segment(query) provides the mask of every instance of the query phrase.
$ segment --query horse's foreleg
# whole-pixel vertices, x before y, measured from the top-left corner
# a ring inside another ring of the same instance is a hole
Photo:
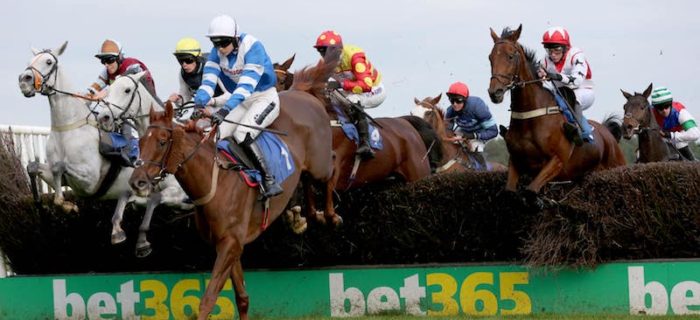
[[[60,161],[53,164],[50,168],[52,179],[52,186],[55,192],[54,199],[54,205],[62,208],[64,212],[72,212],[70,211],[78,212],[78,208],[76,204],[65,200],[62,187],[63,177],[66,171],[66,163]],[[42,178],[44,175],[42,169]]]
[[[343,220],[341,216],[337,214],[335,210],[333,197],[337,180],[335,179],[337,176],[335,173],[336,170],[334,170],[334,175],[330,180],[325,183],[325,196],[324,194],[325,202],[325,213],[326,219],[330,219],[332,221],[333,225],[337,227],[343,224]]]
[[[538,174],[528,186],[527,189],[533,193],[538,194],[542,187],[547,183],[555,178],[561,171],[563,167],[563,163],[560,158],[555,156],[550,159],[548,163],[544,166]]]
[[[234,261],[239,260],[242,253],[242,243],[230,236],[224,239],[213,239],[212,242],[216,243],[216,248],[217,256],[213,268],[210,281],[206,289],[199,306],[199,313],[197,318],[200,320],[205,320],[214,308],[216,301],[224,285],[226,280],[231,274]]]
[[[317,210],[316,205],[316,196],[314,190],[314,181],[310,176],[306,176],[302,181],[304,196],[307,208],[307,219],[314,219],[319,223],[325,225],[327,221],[325,220],[323,212]]]
[[[142,222],[139,228],[139,232],[138,237],[136,244],[135,255],[140,258],[148,256],[152,251],[151,245],[147,238],[147,232],[149,231],[150,227],[151,220],[155,209],[161,202],[162,198],[162,194],[160,192],[152,193],[147,202],[147,205]]]
[[[513,163],[512,160],[509,160],[507,179],[505,190],[512,192],[516,192],[517,190],[517,185],[520,175]]]
[[[123,214],[128,200],[131,194],[131,191],[125,191],[119,198],[111,221],[113,226],[111,236],[111,244],[117,244],[121,243],[126,240],[126,236],[121,226],[121,223],[123,219]]]
[[[231,269],[231,273],[230,277],[232,281],[234,287],[236,300],[237,309],[239,313],[239,318],[242,320],[248,319],[249,297],[245,288],[243,269],[241,264],[240,259],[236,259]]]

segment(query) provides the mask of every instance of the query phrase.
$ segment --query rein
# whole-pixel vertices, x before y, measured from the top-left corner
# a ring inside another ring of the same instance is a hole
[[[509,91],[517,87],[523,87],[530,84],[537,83],[545,81],[545,79],[541,79],[537,78],[532,80],[528,80],[520,81],[518,73],[515,73],[508,75],[496,73],[492,73],[491,79],[495,79],[506,86],[506,91]],[[512,62],[514,62],[516,66],[520,63],[521,56],[522,54],[520,49],[516,45],[509,41],[502,40],[495,43],[496,45],[501,44],[507,44],[513,47],[519,53],[514,56],[518,59]],[[499,78],[506,79],[506,82],[501,81]]]

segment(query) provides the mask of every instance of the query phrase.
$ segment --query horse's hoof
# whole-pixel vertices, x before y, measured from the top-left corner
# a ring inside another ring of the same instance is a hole
[[[327,223],[326,218],[325,220],[324,212],[322,211],[316,211],[314,217],[315,215],[315,220],[322,225],[326,225]]]
[[[78,205],[68,201],[65,201],[60,205],[64,213],[78,213],[79,211]]]
[[[146,242],[146,244],[141,246],[137,246],[135,250],[135,253],[136,257],[140,258],[144,258],[148,256],[152,253],[152,248],[149,242]]]
[[[119,244],[125,241],[126,240],[126,236],[124,231],[120,231],[111,235],[111,243],[114,245]]]
[[[300,235],[304,233],[307,230],[308,226],[306,218],[302,217],[298,218],[300,219],[295,220],[293,224],[292,229],[295,234]]]
[[[343,218],[339,215],[336,214],[332,219],[332,223],[333,222],[335,228],[340,228],[343,224]]]

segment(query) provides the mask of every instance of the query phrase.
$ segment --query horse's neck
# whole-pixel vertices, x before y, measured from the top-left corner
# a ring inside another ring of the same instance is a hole
[[[443,118],[441,118],[442,115],[435,110],[434,120],[432,124],[441,142],[441,146],[443,150],[444,157],[443,158],[443,164],[453,159],[458,156],[460,146],[446,139],[453,137],[454,135],[453,131],[448,129]]]
[[[51,112],[51,120],[52,126],[60,126],[69,124],[82,119],[86,119],[91,112],[87,106],[87,101],[65,94],[56,92],[49,96],[48,96]],[[56,78],[53,87],[64,92],[73,92],[70,84],[66,79],[62,68],[59,66],[56,72]]]
[[[152,95],[143,84],[139,84],[138,95],[134,97],[129,108],[130,112],[129,114],[135,118],[136,129],[141,137],[144,135],[150,124],[149,112],[152,106],[157,113],[165,110]],[[115,110],[116,113],[121,110]]]
[[[647,107],[644,117],[640,123],[640,130],[644,130],[638,134],[639,144],[640,158],[643,162],[660,161],[668,160],[670,156],[670,152],[664,140],[659,133],[660,128],[653,115],[651,110]]]
[[[521,112],[525,112],[556,105],[554,98],[550,92],[541,85],[541,82],[536,82],[525,84],[521,87],[514,88],[511,92],[511,107],[512,111]],[[522,82],[527,82],[535,80],[529,69],[527,62],[523,62],[522,66],[520,67],[519,76]]]

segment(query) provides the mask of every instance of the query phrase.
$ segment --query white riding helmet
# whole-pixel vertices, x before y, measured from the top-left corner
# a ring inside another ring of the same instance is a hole
[[[227,15],[219,15],[212,20],[210,24],[208,33],[205,37],[232,37],[232,38],[237,36],[238,26],[235,20],[231,17]]]

